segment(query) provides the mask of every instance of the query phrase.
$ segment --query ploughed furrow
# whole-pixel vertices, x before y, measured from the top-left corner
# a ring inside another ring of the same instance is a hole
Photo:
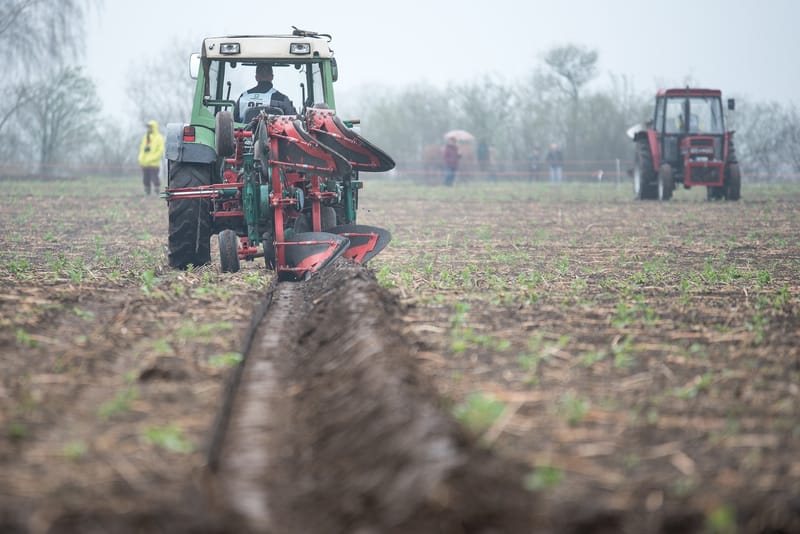
[[[537,522],[535,497],[520,486],[526,469],[498,458],[473,445],[439,401],[433,389],[417,371],[410,346],[401,334],[398,305],[364,267],[342,259],[304,283],[274,285],[268,310],[256,329],[229,406],[223,413],[212,450],[215,484],[224,508],[234,511],[253,532],[463,533],[468,532],[528,532]]]

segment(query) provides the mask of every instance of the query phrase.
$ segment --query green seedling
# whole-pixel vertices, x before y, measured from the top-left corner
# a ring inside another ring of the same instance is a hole
[[[138,389],[134,387],[128,387],[121,391],[111,400],[101,404],[98,410],[98,415],[103,419],[110,419],[119,415],[129,412],[132,404],[138,397]]]
[[[241,362],[243,358],[242,354],[235,352],[230,352],[223,354],[213,356],[209,358],[209,366],[217,368],[224,368],[236,366]]]
[[[22,346],[29,348],[34,348],[38,346],[38,342],[28,332],[21,328],[18,328],[15,335],[17,343]]]
[[[588,400],[580,398],[572,393],[567,393],[560,398],[558,408],[560,414],[567,421],[570,426],[574,426],[582,422],[589,411],[591,404]]]
[[[85,442],[81,441],[72,441],[65,444],[62,449],[62,453],[64,457],[71,461],[76,461],[86,456],[88,448]]]
[[[498,417],[502,414],[505,409],[505,403],[495,399],[492,395],[477,392],[468,395],[466,399],[454,408],[454,414],[455,418],[474,434],[478,435],[488,430]]]
[[[193,452],[194,448],[192,444],[183,434],[181,429],[173,425],[158,427],[151,427],[146,430],[144,437],[146,443],[160,447],[171,452],[186,454]]]
[[[524,487],[529,491],[543,491],[551,489],[558,486],[562,481],[564,477],[564,473],[560,468],[551,466],[538,466],[525,476],[524,481]]]

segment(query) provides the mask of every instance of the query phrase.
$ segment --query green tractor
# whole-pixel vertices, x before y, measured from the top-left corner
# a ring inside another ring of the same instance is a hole
[[[189,71],[197,79],[190,124],[168,124],[166,135],[166,157],[168,161],[168,185],[163,195],[169,206],[168,260],[171,267],[182,269],[211,262],[211,236],[218,235],[221,267],[224,272],[238,272],[241,261],[264,256],[267,267],[275,270],[280,280],[303,280],[341,255],[363,263],[385,248],[392,236],[384,229],[356,224],[359,191],[363,186],[359,172],[385,172],[395,167],[392,158],[359,135],[353,128],[355,121],[344,122],[337,116],[333,85],[337,78],[337,65],[330,46],[330,36],[296,29],[289,35],[215,37],[204,39],[201,53],[192,55]]]

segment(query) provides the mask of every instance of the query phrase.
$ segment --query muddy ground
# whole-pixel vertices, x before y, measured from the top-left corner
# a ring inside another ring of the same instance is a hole
[[[744,187],[741,203],[706,203],[700,191],[678,191],[670,204],[632,202],[628,185],[467,184],[452,188],[374,181],[363,190],[359,222],[390,228],[395,240],[369,266],[397,314],[392,322],[414,371],[436,391],[443,409],[457,418],[483,450],[518,469],[517,476],[544,517],[541,529],[620,532],[800,532],[800,245],[800,188]],[[0,240],[0,474],[0,530],[78,532],[184,530],[229,532],[239,530],[236,516],[208,512],[207,446],[227,383],[239,362],[253,307],[264,299],[271,281],[260,263],[244,264],[242,272],[222,275],[216,264],[182,273],[165,268],[166,211],[163,201],[139,195],[136,179],[113,181],[9,184],[0,204],[4,225]],[[332,312],[326,319],[335,325],[340,316]]]

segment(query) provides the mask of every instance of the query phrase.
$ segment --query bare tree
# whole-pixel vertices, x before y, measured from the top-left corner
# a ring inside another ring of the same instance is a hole
[[[97,0],[4,0],[0,5],[0,46],[7,50],[12,49],[14,53],[0,55],[0,65],[5,73],[15,75],[35,73],[38,69],[58,65],[67,58],[79,55],[83,43],[85,18],[90,8],[98,4]]]
[[[161,124],[172,122],[186,122],[191,111],[195,82],[189,75],[189,58],[200,42],[175,41],[165,48],[163,53],[154,58],[149,57],[143,58],[130,67],[127,78],[126,93],[132,103],[134,118],[143,126],[148,120],[155,119]]]
[[[566,152],[574,154],[577,150],[577,132],[578,126],[577,122],[580,115],[580,107],[581,91],[584,86],[596,76],[598,54],[595,50],[591,50],[577,45],[570,44],[550,49],[544,56],[544,62],[555,75],[557,85],[568,98],[570,103],[570,110],[567,128],[567,141]]]
[[[796,182],[800,173],[800,112],[794,103],[785,115],[783,131],[781,137],[783,140],[787,157],[792,166],[792,171]]]
[[[31,143],[37,150],[36,159],[39,164],[39,171],[44,174],[55,174],[55,163],[68,159],[71,154],[78,154],[94,140],[100,106],[96,93],[94,83],[83,75],[79,67],[67,67],[58,71],[49,82],[42,84],[36,91],[35,97],[19,109],[22,117],[30,127]]]
[[[101,4],[100,0],[1,0],[0,5],[0,48],[11,52],[0,55],[0,69],[4,75],[0,81],[0,94],[7,95],[0,103],[0,156],[6,161],[23,161],[31,156],[29,146],[24,143],[26,126],[17,112],[29,106],[40,94],[38,89],[47,84],[47,76],[63,67],[70,60],[81,55],[84,33],[84,23],[90,9]]]
[[[514,99],[514,94],[511,88],[487,77],[478,82],[453,87],[453,97],[456,105],[460,112],[460,118],[461,127],[472,133],[479,139],[497,149],[501,158],[506,159],[510,157],[506,128],[513,111],[512,103]]]

